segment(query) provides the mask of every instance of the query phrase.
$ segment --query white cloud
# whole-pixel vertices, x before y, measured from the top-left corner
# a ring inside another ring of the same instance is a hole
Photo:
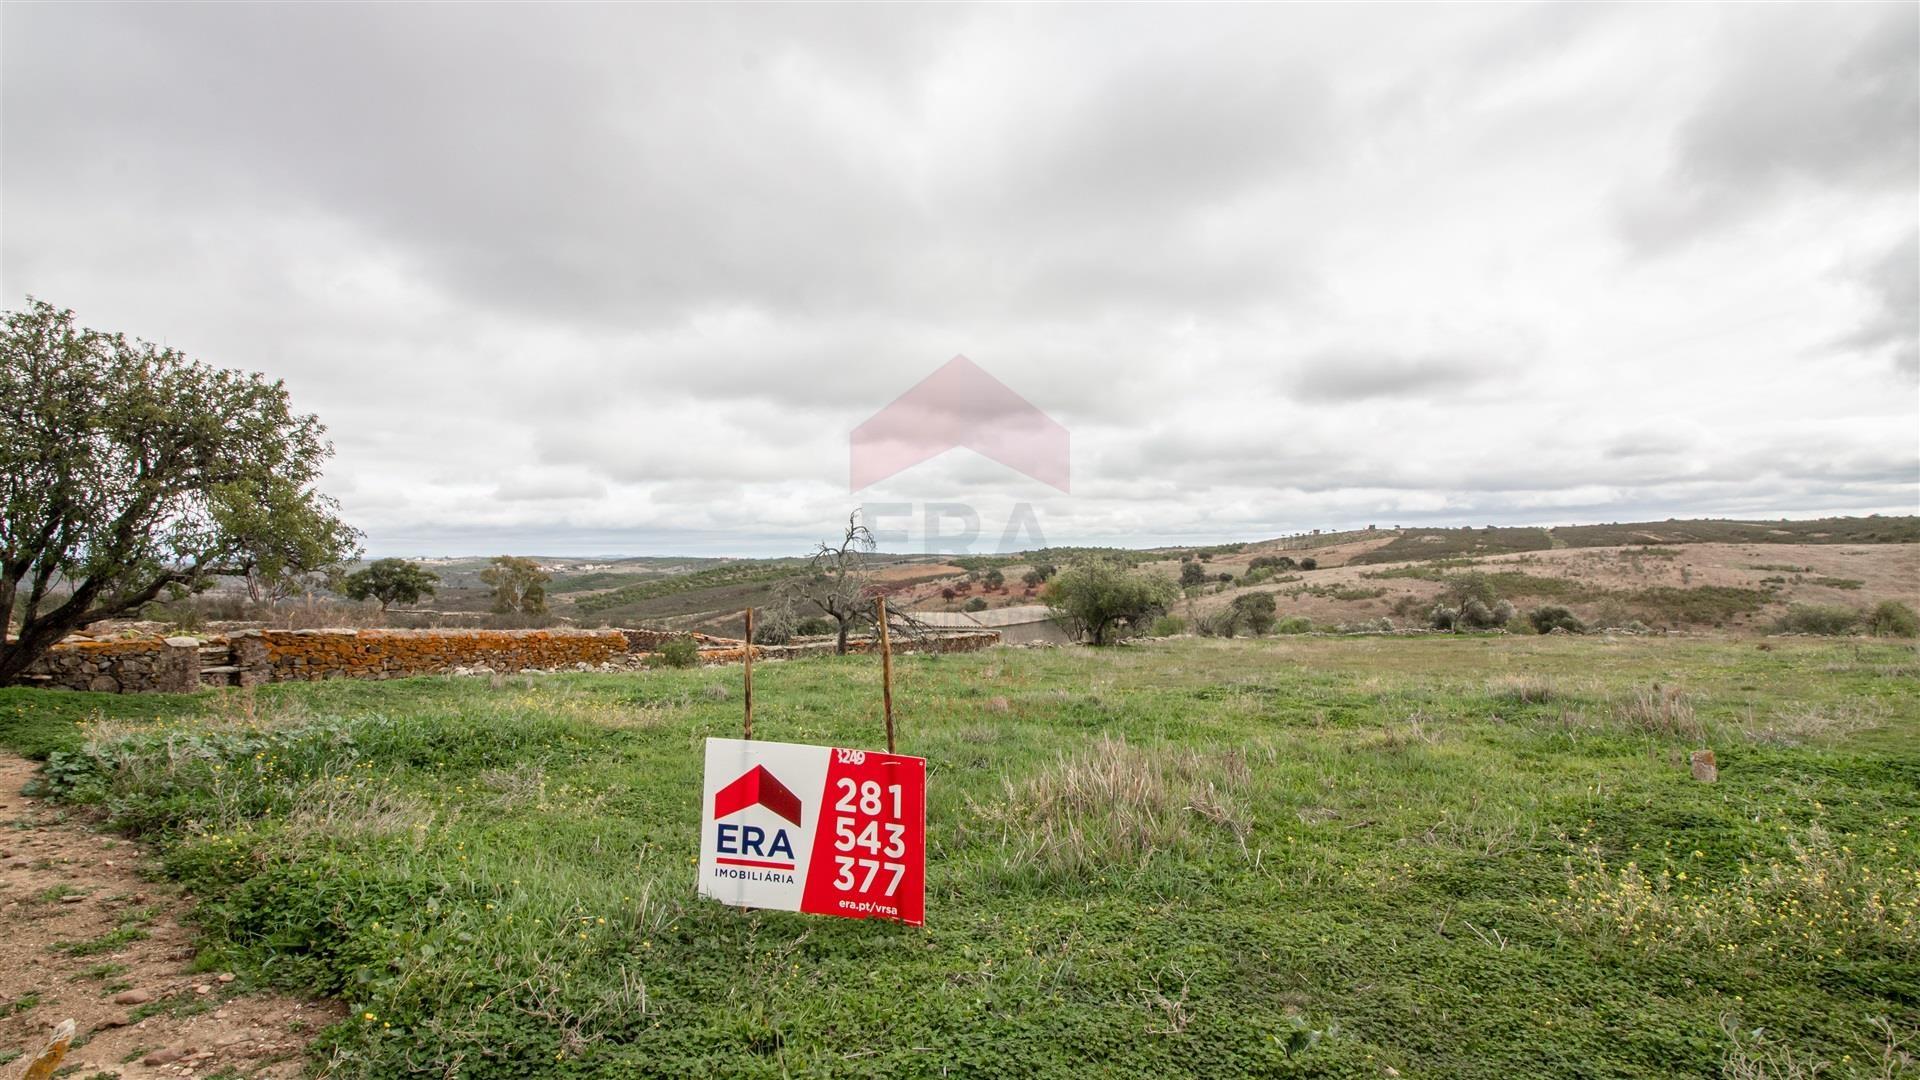
[[[1913,511],[1920,492],[1920,302],[1914,282],[1920,59],[1911,7],[1492,7],[1395,13],[1326,8],[770,8],[750,22],[717,8],[136,7],[10,5],[0,10],[0,289],[11,306],[30,293],[76,309],[83,320],[280,377],[329,424],[339,453],[328,481],[375,550],[797,552],[863,501],[973,502],[989,534],[1028,501],[1052,543],[1238,538],[1357,523],[1566,521],[1697,514]],[[1073,430],[1071,498],[959,450],[858,495],[845,490],[847,431],[955,354],[963,352]]]

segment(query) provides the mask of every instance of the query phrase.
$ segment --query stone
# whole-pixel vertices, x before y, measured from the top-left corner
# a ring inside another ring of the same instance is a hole
[[[222,973],[217,976],[217,981],[223,984],[235,981],[235,975],[231,973]]]
[[[202,995],[209,994],[213,988],[208,984],[198,984],[193,987],[193,991],[197,994]]]
[[[188,1056],[189,1052],[186,1048],[177,1046],[165,1048],[151,1052],[141,1059],[141,1064],[151,1067],[166,1065],[180,1060]]]
[[[125,1005],[138,1005],[150,1002],[155,999],[153,993],[143,989],[131,989],[116,994],[111,1000],[114,1004]]]
[[[1696,781],[1707,783],[1717,783],[1717,765],[1714,753],[1711,749],[1694,750],[1690,756],[1691,775]]]

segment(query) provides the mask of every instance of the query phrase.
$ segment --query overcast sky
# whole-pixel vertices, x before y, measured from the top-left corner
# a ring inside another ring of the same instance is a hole
[[[798,553],[861,502],[972,504],[989,550],[1021,501],[1051,544],[1216,541],[1353,525],[1536,523],[1920,510],[1920,5],[1407,7],[136,5],[8,5],[0,9],[0,292],[11,309],[30,294],[213,363],[269,373],[329,426],[337,452],[326,482],[376,554]],[[1072,431],[1071,496],[960,449],[857,494],[848,492],[848,431],[957,353],[967,355]]]

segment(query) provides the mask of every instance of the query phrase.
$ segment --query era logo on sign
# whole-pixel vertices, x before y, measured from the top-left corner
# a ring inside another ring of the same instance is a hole
[[[756,825],[718,823],[715,844],[718,864],[792,870],[795,866],[795,849],[787,829],[776,827],[770,830]],[[716,822],[754,806],[763,806],[797,828],[802,824],[801,800],[763,766],[757,765],[720,791],[714,798],[713,814]]]

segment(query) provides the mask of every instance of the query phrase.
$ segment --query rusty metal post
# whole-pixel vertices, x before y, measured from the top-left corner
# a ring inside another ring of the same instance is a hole
[[[895,752],[895,728],[891,686],[891,658],[887,608],[885,596],[877,597],[879,624],[879,638],[883,668],[883,702],[885,721],[887,750],[890,754]]]
[[[750,606],[745,612],[744,689],[744,739],[750,741],[753,737],[753,692],[752,673],[753,651],[753,610]]]

